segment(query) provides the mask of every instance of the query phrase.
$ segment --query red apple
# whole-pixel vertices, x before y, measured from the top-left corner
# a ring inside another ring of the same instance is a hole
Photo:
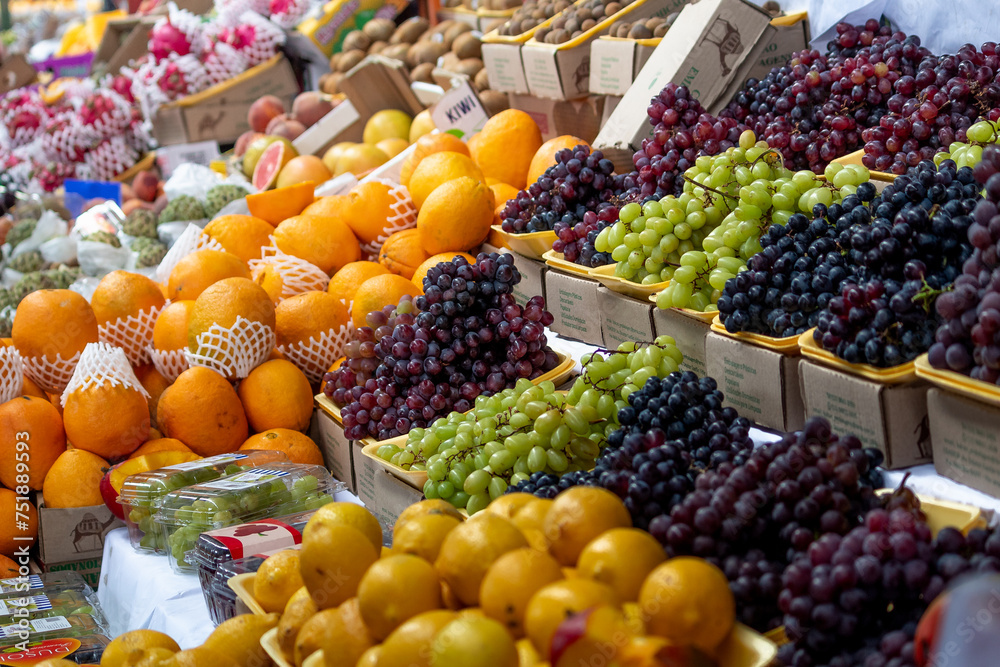
[[[936,597],[922,615],[916,630],[914,642],[914,657],[917,667],[924,667],[930,664],[931,657],[936,653],[936,645],[942,620],[947,609],[948,593],[943,593]]]

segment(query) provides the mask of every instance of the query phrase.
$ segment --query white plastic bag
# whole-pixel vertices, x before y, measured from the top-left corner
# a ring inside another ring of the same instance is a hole
[[[38,249],[45,242],[58,237],[65,237],[68,232],[68,223],[60,218],[58,214],[50,210],[46,210],[40,216],[31,236],[20,243],[12,250],[11,256],[15,256]]]
[[[223,178],[216,172],[206,166],[193,164],[181,164],[164,184],[164,191],[169,201],[180,195],[190,195],[203,202],[206,198],[209,190],[216,185],[225,184],[238,184],[252,194],[257,190],[242,176],[234,175]]]
[[[131,253],[127,247],[118,248],[106,243],[80,240],[77,244],[78,262],[82,271],[85,275],[99,278],[115,270],[122,269],[127,265]]]
[[[72,264],[76,262],[77,258],[77,246],[76,239],[69,236],[65,236],[50,239],[38,246],[44,260],[49,263],[58,264]]]

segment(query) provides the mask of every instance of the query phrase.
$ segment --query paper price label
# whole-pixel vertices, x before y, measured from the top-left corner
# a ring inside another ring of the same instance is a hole
[[[70,622],[63,616],[50,617],[52,618],[37,619],[23,623],[19,623],[11,624],[0,627],[0,638],[19,637],[25,632],[32,634],[67,629],[72,627]]]
[[[433,108],[431,114],[436,127],[443,132],[451,132],[456,134],[461,138],[479,132],[490,116],[467,81],[463,82],[445,93]]]
[[[0,593],[22,592],[30,590],[43,588],[44,584],[39,575],[29,575],[31,576],[5,579],[0,581]]]
[[[4,600],[0,600],[0,616],[14,615],[20,609],[26,609],[29,613],[33,612],[51,610],[52,604],[49,598],[45,595],[34,596],[21,598],[11,598]]]
[[[212,162],[218,159],[220,155],[218,143],[213,141],[200,142],[161,147],[156,150],[156,160],[165,178],[169,177],[177,167],[186,163],[210,166]]]
[[[247,488],[262,482],[290,475],[289,471],[285,471],[266,469],[253,469],[253,470],[238,474],[234,476],[211,482],[205,485],[214,488],[231,490]]]

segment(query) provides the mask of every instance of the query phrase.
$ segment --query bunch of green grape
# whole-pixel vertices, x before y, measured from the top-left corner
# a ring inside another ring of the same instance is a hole
[[[208,531],[261,519],[317,509],[334,499],[319,487],[319,481],[314,475],[304,475],[288,484],[285,476],[259,474],[251,471],[255,478],[244,483],[240,475],[224,478],[196,487],[205,497],[189,502],[191,494],[185,493],[179,495],[169,494],[165,496],[155,519],[162,529],[171,555],[179,567],[188,567],[187,555],[193,548],[201,533]]]
[[[987,120],[982,120],[971,125],[966,131],[967,143],[957,142],[951,143],[947,151],[936,153],[933,159],[936,165],[940,165],[946,159],[953,159],[959,168],[967,166],[971,168],[981,162],[983,149],[986,145],[1000,143],[1000,123]]]

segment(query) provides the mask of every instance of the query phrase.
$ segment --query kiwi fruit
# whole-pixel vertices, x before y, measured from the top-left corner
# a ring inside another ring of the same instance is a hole
[[[419,81],[429,83],[434,83],[431,74],[434,69],[434,65],[431,63],[423,63],[418,65],[411,71],[410,75],[411,81]]]
[[[339,61],[343,53],[336,53],[331,56],[329,63],[329,67],[332,72],[336,72],[339,71]]]
[[[450,45],[453,43],[456,38],[463,34],[471,32],[473,30],[472,26],[465,23],[458,23],[451,27],[443,33],[444,40]]]
[[[629,37],[633,39],[646,39],[654,37],[652,31],[641,22],[633,25],[629,32]]]
[[[346,73],[347,72],[362,61],[366,56],[365,51],[355,50],[343,52],[338,62],[338,72]]]
[[[402,43],[413,44],[427,31],[429,24],[427,20],[421,17],[413,17],[403,22],[396,30],[390,38],[390,44],[397,44]]]
[[[476,74],[473,82],[475,87],[479,91],[484,91],[489,89],[489,84],[488,73],[485,67]]]
[[[487,112],[491,115],[497,114],[509,108],[509,103],[508,96],[504,93],[492,90],[485,90],[479,93],[479,97]]]
[[[362,31],[374,42],[382,41],[387,42],[391,37],[396,28],[394,21],[384,18],[375,18],[370,20],[363,26]]]
[[[372,45],[372,39],[361,30],[356,30],[349,33],[344,40],[342,50],[346,52],[354,50],[366,51]]]
[[[372,43],[368,50],[368,54],[379,54],[388,46],[388,42],[384,41],[377,41]]]
[[[450,51],[445,53],[441,59],[441,67],[450,71],[456,71],[455,69],[462,60],[453,52]]]
[[[322,92],[333,95],[340,93],[339,86],[344,74],[340,72],[334,72],[324,75],[320,88]]]
[[[452,50],[460,59],[475,58],[481,57],[482,52],[481,45],[481,41],[474,35],[470,33],[463,33],[456,38],[452,44]]]
[[[403,43],[404,44],[391,44],[383,49],[380,54],[385,57],[401,61],[410,66],[414,65],[408,61],[408,52],[411,47],[411,45]]]
[[[571,34],[565,29],[554,29],[546,37],[546,43],[557,44],[565,42],[570,40]]]
[[[458,23],[456,20],[448,19],[439,23],[427,32],[424,36],[425,39],[439,34],[443,35],[450,28]]]
[[[653,31],[653,36],[656,38],[661,38],[665,36],[669,30],[669,26],[665,23],[664,23],[655,27]]]
[[[447,51],[443,44],[431,42],[421,42],[413,45],[409,50],[408,56],[413,66],[424,63],[436,63],[439,58],[444,55]]]
[[[456,67],[451,70],[463,74],[471,78],[473,78],[483,69],[484,65],[482,60],[478,58],[468,58],[460,61]]]

